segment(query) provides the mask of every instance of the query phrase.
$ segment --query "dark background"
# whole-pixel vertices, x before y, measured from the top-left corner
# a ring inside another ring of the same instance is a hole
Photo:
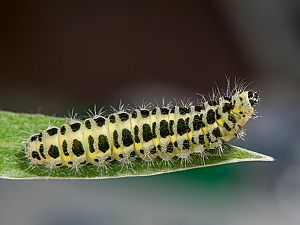
[[[200,91],[207,92],[215,81],[225,83],[225,74],[237,76],[241,75],[248,76],[250,67],[242,51],[235,45],[228,27],[224,23],[222,16],[218,12],[214,3],[210,2],[193,1],[186,3],[179,1],[118,1],[73,2],[63,1],[59,3],[41,1],[26,2],[22,4],[12,3],[2,8],[1,20],[4,25],[1,34],[1,93],[4,97],[11,96],[11,104],[1,106],[13,111],[31,111],[39,108],[45,113],[63,113],[71,107],[77,107],[82,104],[93,105],[93,103],[115,105],[121,99],[129,102],[135,95],[141,99],[156,96],[180,96],[185,93],[189,97]]]
[[[275,157],[277,161],[270,163],[256,162],[222,166],[145,178],[135,178],[101,181],[0,181],[0,224],[108,224],[283,224],[299,222],[300,192],[299,116],[300,28],[300,4],[296,1],[271,0],[233,1],[19,1],[1,2],[0,13],[0,109],[13,111],[63,116],[72,108],[81,113],[96,104],[100,106],[118,106],[120,100],[127,103],[144,100],[197,97],[195,93],[209,94],[216,81],[221,88],[226,86],[225,76],[244,79],[249,83],[254,82],[250,87],[260,91],[263,100],[257,109],[262,118],[248,122],[246,142],[235,139],[234,143]]]

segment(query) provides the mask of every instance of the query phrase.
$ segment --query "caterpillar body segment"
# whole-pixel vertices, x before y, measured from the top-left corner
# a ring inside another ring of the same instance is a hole
[[[256,92],[244,91],[238,91],[230,97],[220,97],[213,101],[208,101],[198,105],[193,105],[186,107],[179,106],[167,107],[155,107],[151,109],[135,109],[130,112],[122,111],[113,113],[106,117],[99,115],[89,118],[84,121],[74,121],[70,124],[64,124],[60,128],[54,127],[50,127],[39,134],[33,135],[27,140],[25,148],[26,154],[32,164],[43,164],[50,168],[64,166],[77,168],[89,163],[98,166],[103,166],[114,160],[127,164],[139,158],[143,161],[152,163],[157,157],[167,162],[177,157],[184,160],[189,158],[191,154],[199,153],[204,155],[209,149],[220,148],[224,144],[239,134],[247,122],[254,114],[254,110],[253,106],[259,102],[259,97]]]

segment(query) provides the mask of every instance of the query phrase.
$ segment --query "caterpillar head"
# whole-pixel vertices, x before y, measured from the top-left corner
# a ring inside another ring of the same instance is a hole
[[[258,92],[253,92],[249,91],[248,94],[248,98],[251,105],[252,106],[256,105],[260,100]]]

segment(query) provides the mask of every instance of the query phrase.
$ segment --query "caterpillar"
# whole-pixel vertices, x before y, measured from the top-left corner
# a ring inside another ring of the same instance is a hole
[[[211,149],[222,149],[222,145],[240,134],[248,120],[254,116],[254,107],[260,100],[258,92],[248,91],[243,88],[237,88],[233,93],[215,97],[209,101],[194,104],[166,106],[158,106],[150,108],[144,107],[137,109],[116,111],[104,117],[101,113],[83,121],[76,120],[60,127],[51,126],[40,133],[33,135],[25,142],[25,154],[32,164],[42,164],[50,168],[65,166],[77,169],[86,164],[92,164],[99,167],[108,165],[111,161],[117,161],[123,164],[127,165],[138,159],[150,163],[159,158],[166,162],[175,159],[188,160],[192,154],[206,154]]]

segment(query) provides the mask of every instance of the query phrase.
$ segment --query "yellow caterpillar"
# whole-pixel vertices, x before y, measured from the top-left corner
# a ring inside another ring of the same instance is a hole
[[[104,166],[111,161],[116,160],[125,164],[131,163],[136,157],[148,162],[152,162],[158,157],[166,162],[176,157],[184,160],[189,158],[191,154],[204,154],[211,149],[217,148],[222,149],[222,145],[230,140],[239,134],[246,123],[254,114],[254,110],[253,106],[259,102],[259,97],[257,92],[243,91],[236,91],[232,96],[219,97],[213,101],[207,101],[201,104],[184,107],[177,106],[169,107],[154,107],[151,109],[136,109],[129,112],[123,111],[113,113],[106,117],[100,115],[89,118],[83,121],[76,121],[70,124],[65,124],[60,127],[50,127],[39,134],[34,135],[29,138],[26,143],[25,150],[27,157],[33,164],[43,164],[51,168],[63,166],[78,168],[88,163],[100,166]]]

